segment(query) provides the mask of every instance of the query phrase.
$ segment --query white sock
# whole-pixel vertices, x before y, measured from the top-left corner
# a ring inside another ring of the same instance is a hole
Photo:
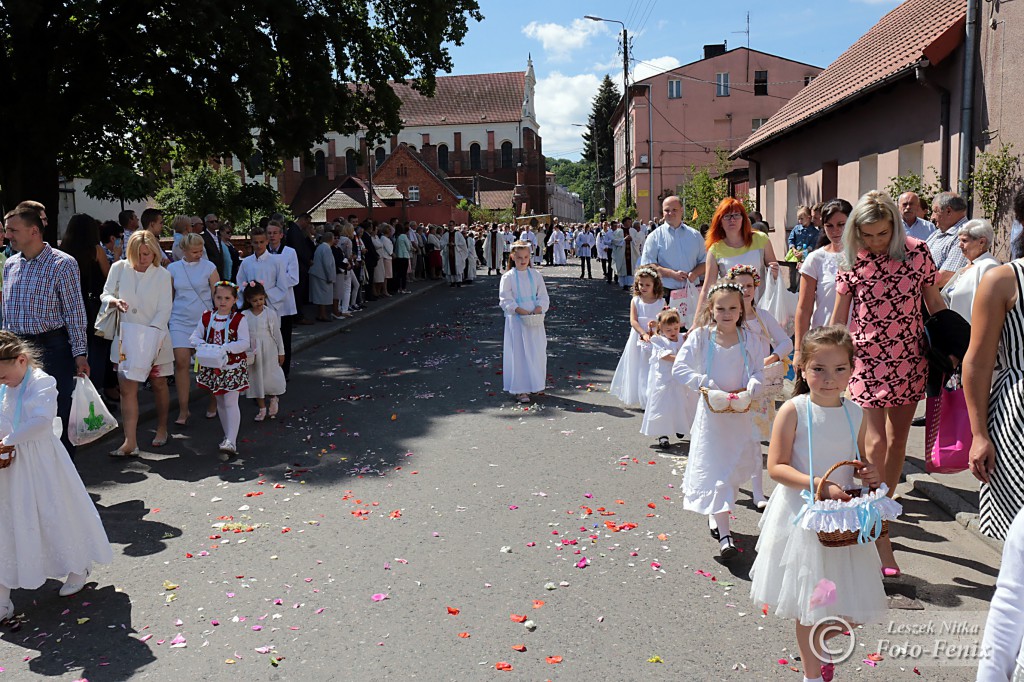
[[[716,529],[718,528],[714,515],[708,515],[708,521],[709,529]]]
[[[730,532],[729,511],[713,514],[714,522],[719,531],[720,538],[726,538]]]
[[[763,481],[763,473],[759,470],[751,479],[752,491],[752,497],[755,502],[764,501],[765,499]]]
[[[240,393],[237,391],[229,391],[231,392],[216,396],[218,415],[225,435],[225,439],[232,444],[236,444],[241,418],[238,403]]]
[[[804,682],[823,682],[823,678],[821,677],[811,678],[807,678],[806,675],[803,679]]]

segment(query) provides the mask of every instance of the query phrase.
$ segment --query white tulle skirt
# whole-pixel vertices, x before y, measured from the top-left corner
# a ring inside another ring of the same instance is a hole
[[[639,334],[632,328],[620,358],[609,391],[618,398],[624,405],[646,407],[648,390],[647,385],[650,366],[650,359],[651,347],[649,343],[640,343]]]
[[[852,624],[880,622],[887,611],[887,600],[881,580],[881,563],[874,543],[835,548],[827,548],[821,545],[815,532],[800,528],[792,523],[805,503],[798,490],[780,485],[773,492],[760,524],[761,533],[756,546],[757,555],[750,572],[752,601],[759,607],[768,604],[771,613],[783,618],[799,620],[803,625],[810,625],[827,616],[842,617]],[[810,603],[815,588],[821,580],[826,578],[836,584],[836,600],[832,604],[815,608]]]

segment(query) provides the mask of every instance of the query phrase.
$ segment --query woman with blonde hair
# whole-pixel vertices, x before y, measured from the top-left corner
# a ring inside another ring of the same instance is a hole
[[[831,323],[848,326],[856,350],[854,370],[848,389],[849,397],[863,409],[866,428],[864,442],[866,457],[881,473],[891,496],[899,482],[903,467],[909,430],[919,401],[924,397],[928,370],[925,346],[922,302],[932,316],[947,307],[935,282],[936,268],[927,245],[906,235],[903,221],[892,199],[883,192],[871,191],[860,198],[850,215],[843,236],[843,252],[836,281],[836,301]],[[876,543],[882,562],[883,576],[894,577],[900,574],[889,537],[882,537]]]
[[[160,266],[161,250],[156,237],[148,230],[137,230],[131,236],[126,247],[126,259],[115,263],[111,266],[101,297],[102,306],[117,308],[120,318],[120,328],[113,340],[110,360],[115,363],[122,363],[127,359],[122,353],[121,335],[127,322],[158,330],[159,346],[153,354],[152,369],[149,375],[153,390],[157,411],[157,430],[151,445],[158,447],[165,445],[168,438],[167,424],[169,408],[169,393],[166,378],[173,373],[173,357],[169,326],[172,309],[172,279],[170,273]],[[137,430],[139,412],[138,403],[138,388],[140,382],[127,378],[123,367],[119,367],[118,375],[121,394],[121,411],[124,441],[120,447],[111,452],[111,456],[138,455]]]
[[[186,426],[189,416],[190,369],[192,364],[192,348],[190,337],[203,312],[213,308],[212,293],[219,278],[216,266],[205,258],[205,244],[202,235],[191,233],[184,235],[180,243],[182,256],[167,268],[172,279],[173,299],[169,328],[175,366],[175,383],[179,404],[179,415],[175,422],[176,426]],[[215,413],[215,404],[212,400],[207,414]]]

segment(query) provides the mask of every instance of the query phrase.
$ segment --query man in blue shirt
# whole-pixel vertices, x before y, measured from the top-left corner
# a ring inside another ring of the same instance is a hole
[[[915,193],[911,191],[899,195],[898,205],[907,235],[922,241],[926,241],[936,229],[934,224],[919,217],[920,197]]]
[[[645,241],[640,265],[654,265],[664,285],[666,302],[670,299],[671,291],[682,287],[684,279],[695,284],[705,273],[706,250],[703,237],[697,230],[684,224],[682,220],[682,202],[678,196],[669,196],[663,202],[664,223],[652,231]]]

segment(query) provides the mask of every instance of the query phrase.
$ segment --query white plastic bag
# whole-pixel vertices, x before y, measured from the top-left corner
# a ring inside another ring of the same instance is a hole
[[[120,354],[119,371],[129,380],[140,382],[145,381],[149,375],[160,350],[162,333],[159,329],[135,323],[122,322],[120,330]]]
[[[794,335],[795,325],[795,318],[798,299],[798,294],[790,291],[785,285],[781,275],[773,277],[769,271],[766,275],[765,292],[760,305],[772,315],[790,336]]]
[[[684,279],[681,287],[671,291],[670,296],[669,305],[677,309],[679,313],[682,327],[688,329],[692,327],[695,317],[698,305],[699,289],[688,279]]]
[[[77,376],[68,427],[68,438],[73,445],[80,446],[95,441],[109,432],[117,428],[118,424],[116,420],[107,409],[94,385],[88,378]]]

